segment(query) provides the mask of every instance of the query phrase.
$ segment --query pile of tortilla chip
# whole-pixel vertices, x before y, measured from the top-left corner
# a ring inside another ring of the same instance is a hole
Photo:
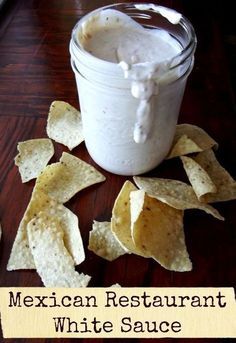
[[[70,154],[63,152],[59,162],[46,166],[54,153],[52,140],[44,139],[34,139],[19,143],[18,148],[19,153],[15,159],[15,163],[18,167],[23,183],[37,177],[29,204],[20,223],[7,266],[7,270],[28,269],[36,269],[46,287],[86,287],[91,277],[75,271],[75,266],[83,262],[85,258],[84,248],[79,228],[79,224],[77,216],[64,206],[65,202],[69,201],[76,193],[89,186],[105,180],[105,177],[92,166]],[[50,107],[47,130],[50,137],[66,145],[71,149],[83,140],[81,129],[82,125],[80,115],[71,105],[56,100]]]
[[[123,186],[115,202],[112,212],[111,222],[106,222],[100,223],[94,222],[93,229],[90,233],[89,248],[98,255],[110,261],[126,253],[133,253],[148,258],[153,258],[167,269],[177,271],[188,271],[192,269],[192,265],[185,245],[185,241],[183,225],[183,211],[174,208],[154,198],[149,196],[142,190],[137,189],[133,183],[126,181]],[[98,237],[98,229],[100,234]]]
[[[172,148],[167,158],[180,157],[189,180],[190,184],[177,180],[159,178],[141,177],[135,176],[134,180],[139,189],[129,181],[125,182],[114,204],[111,221],[102,223],[94,222],[93,229],[90,233],[89,249],[93,251],[98,255],[108,260],[112,260],[126,253],[133,253],[145,257],[151,257],[166,269],[176,271],[190,271],[193,267],[186,249],[183,220],[184,210],[193,209],[202,210],[220,220],[225,220],[216,209],[209,204],[211,202],[231,200],[236,198],[236,183],[226,170],[220,165],[215,156],[212,148],[217,148],[218,144],[202,129],[193,125],[183,124],[178,125]]]
[[[173,145],[166,159],[180,157],[189,180],[189,184],[178,180],[135,176],[134,181],[137,187],[131,181],[126,181],[119,193],[113,207],[111,221],[103,222],[94,221],[90,232],[88,249],[108,261],[112,261],[124,254],[131,253],[147,258],[152,258],[165,268],[169,270],[182,272],[192,270],[192,265],[185,242],[183,218],[185,210],[194,209],[202,210],[220,220],[224,220],[221,214],[209,203],[236,199],[236,182],[218,162],[212,149],[218,149],[218,144],[204,130],[194,125],[186,124],[177,125]],[[23,182],[27,182],[33,178],[37,178],[29,204],[19,226],[8,264],[7,270],[36,268],[45,286],[70,287],[86,287],[91,276],[77,273],[74,267],[84,261],[85,255],[77,216],[64,206],[77,192],[91,185],[105,180],[104,176],[91,166],[74,156],[64,152],[58,162],[46,166],[54,153],[53,145],[51,139],[36,139],[18,143],[19,154],[14,158]],[[49,138],[65,145],[71,150],[83,141],[83,132],[80,112],[70,105],[62,101],[54,101],[50,107],[46,130]]]
[[[86,275],[75,272],[75,266],[83,262],[85,258],[84,250],[77,216],[64,206],[64,203],[71,199],[77,192],[89,186],[105,180],[105,177],[93,167],[76,157],[64,152],[61,157],[59,162],[49,165],[41,172],[36,181],[29,204],[19,226],[8,263],[7,270],[26,269],[36,269],[46,287],[84,287],[88,284],[90,277]]]
[[[218,144],[203,130],[196,126],[188,124],[177,125],[177,128],[173,146],[167,158],[180,157],[189,180],[199,201],[206,203],[225,201],[236,199],[236,182],[226,170],[218,162],[212,149],[214,148],[218,148]],[[191,155],[192,156],[185,156],[183,155]]]
[[[50,139],[46,138],[32,139],[23,142],[19,142],[17,148],[19,152],[15,159],[15,164],[18,166],[22,181],[24,183],[38,177],[40,173],[46,166],[54,154],[54,148],[51,139],[66,146],[71,150],[80,144],[84,140],[81,115],[79,111],[69,104],[63,101],[53,101],[50,106],[46,129],[47,134]]]

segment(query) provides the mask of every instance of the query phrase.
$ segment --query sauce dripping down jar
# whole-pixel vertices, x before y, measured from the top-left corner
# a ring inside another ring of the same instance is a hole
[[[149,4],[133,4],[119,4],[103,7],[91,12],[78,21],[73,30],[70,44],[71,64],[74,71],[78,90],[86,146],[89,153],[96,163],[106,170],[119,175],[138,175],[153,169],[165,158],[171,146],[175,132],[180,107],[186,84],[187,78],[193,68],[196,39],[194,30],[190,22],[176,11],[160,6]]]

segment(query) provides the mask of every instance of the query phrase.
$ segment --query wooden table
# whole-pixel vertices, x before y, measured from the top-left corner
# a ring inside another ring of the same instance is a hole
[[[50,103],[55,99],[67,101],[76,107],[79,106],[73,73],[71,69],[68,48],[71,30],[78,19],[88,11],[112,2],[107,0],[88,1],[84,0],[55,1],[35,0],[24,1],[17,0],[7,2],[2,9],[0,25],[0,204],[0,216],[3,229],[3,236],[0,246],[0,286],[43,286],[36,272],[27,270],[7,272],[6,266],[19,223],[29,201],[34,181],[22,185],[18,170],[13,161],[16,151],[17,142],[33,138],[46,137],[45,125]],[[219,142],[218,158],[232,176],[236,177],[236,134],[235,91],[232,87],[231,70],[229,65],[230,57],[224,38],[235,39],[229,23],[225,18],[220,1],[211,7],[210,2],[193,2],[181,0],[173,1],[165,0],[157,3],[175,8],[180,11],[192,21],[198,38],[195,67],[189,79],[182,106],[179,121],[200,125]],[[86,261],[77,269],[92,276],[91,286],[108,286],[117,282],[124,286],[190,287],[213,286],[235,286],[236,278],[236,201],[215,205],[226,219],[223,223],[200,211],[187,211],[185,215],[185,229],[187,245],[193,264],[193,272],[179,273],[167,271],[152,260],[132,255],[123,256],[113,262],[108,262],[96,256],[86,248]],[[98,168],[88,154],[84,143],[72,151],[77,156],[97,167],[107,178],[105,183],[93,186],[76,195],[67,205],[78,216],[85,247],[87,246],[89,232],[93,218],[99,221],[110,220],[113,203],[122,185],[127,178],[113,175]],[[187,180],[180,164],[175,160],[162,163],[151,175]],[[59,144],[55,144],[56,152],[52,162],[57,161],[66,148]],[[222,339],[208,340],[203,342],[224,342]],[[9,340],[8,342],[28,342],[31,340]],[[51,340],[38,340],[34,342],[47,342]],[[168,339],[163,342],[176,342]],[[142,339],[138,342],[150,342]],[[70,340],[61,340],[61,342],[70,342]],[[95,340],[82,340],[86,342]]]

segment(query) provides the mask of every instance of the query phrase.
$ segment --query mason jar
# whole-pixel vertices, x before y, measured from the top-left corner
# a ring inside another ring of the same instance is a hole
[[[110,172],[121,175],[136,175],[144,173],[156,167],[165,157],[169,152],[174,136],[181,103],[187,79],[193,67],[196,38],[194,30],[190,22],[183,16],[175,11],[162,6],[151,4],[122,3],[103,7],[89,13],[80,19],[73,29],[70,44],[71,63],[75,76],[78,92],[86,147],[93,160],[100,166]],[[157,29],[167,33],[180,48],[177,54],[159,64],[158,68],[165,71],[160,75],[155,75],[153,82],[158,86],[158,90],[150,98],[151,119],[151,128],[146,138],[140,142],[135,141],[134,136],[135,125],[137,125],[137,114],[140,104],[140,100],[131,94],[132,80],[124,77],[124,71],[119,63],[115,63],[95,56],[85,49],[81,43],[80,38],[88,22],[91,23],[96,16],[115,10],[127,15],[144,28],[151,31]]]

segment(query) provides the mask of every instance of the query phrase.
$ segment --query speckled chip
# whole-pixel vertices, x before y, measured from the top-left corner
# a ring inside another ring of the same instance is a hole
[[[112,212],[111,227],[112,231],[121,244],[127,252],[132,253],[139,254],[143,256],[142,252],[137,249],[132,239],[131,234],[131,222],[130,205],[130,201],[129,197],[131,192],[138,189],[130,181],[126,181],[123,186],[115,201],[114,206]]]
[[[97,255],[109,261],[113,261],[114,260],[120,256],[126,253],[126,250],[124,249],[116,238],[111,230],[111,223],[109,222],[102,222],[94,221],[92,229],[93,230],[89,232],[89,242],[88,249],[92,251]]]
[[[18,166],[21,177],[23,183],[27,182],[32,179],[37,178],[40,173],[45,167],[48,163],[51,158],[54,154],[54,148],[51,140],[46,138],[40,139],[33,139],[18,143],[17,148],[19,152],[15,159],[15,164]]]
[[[57,201],[61,203],[64,203],[71,199],[76,193],[85,188],[97,183],[104,181],[105,177],[92,166],[78,158],[70,154],[63,152],[59,162],[50,165],[46,167],[37,179],[36,184],[36,189],[44,192]]]
[[[86,287],[90,280],[90,276],[79,273],[75,271],[73,259],[64,245],[63,236],[63,230],[55,219],[39,214],[40,216],[33,219],[28,223],[27,228],[29,240],[29,245],[33,256],[37,271],[41,278],[43,283],[47,287]]]
[[[143,190],[132,191],[130,195],[131,203],[132,224],[131,228],[132,236],[135,246],[146,256],[153,258],[165,268],[169,270],[181,272],[192,270],[192,264],[189,258],[185,243],[185,239],[183,225],[183,211],[174,208],[154,198],[149,197]]]
[[[220,164],[216,158],[214,152],[210,149],[205,151],[198,154],[194,159],[206,172],[213,181],[216,187],[217,191],[211,194],[207,194],[203,197],[205,202],[218,202],[232,200],[236,199],[236,182],[231,176]]]
[[[47,195],[40,191],[36,191],[34,190],[31,197],[30,201],[21,221],[14,241],[10,256],[7,266],[8,271],[20,269],[35,269],[34,259],[29,248],[28,236],[26,228],[28,223],[41,211],[48,208],[50,205],[50,199]]]
[[[79,265],[81,263],[85,260],[85,255],[82,238],[80,233],[78,217],[71,211],[63,205],[58,203],[52,199],[49,206],[51,207],[45,208],[41,215],[37,214],[39,219],[46,216],[51,218],[58,222],[63,231],[63,238],[65,246],[68,251],[72,257],[75,265]]]
[[[66,146],[71,150],[75,147],[79,145],[84,139],[82,125],[81,115],[79,111],[69,104],[63,101],[53,101],[50,107],[49,112],[47,123],[47,127],[46,128],[48,137]]]
[[[199,201],[192,187],[185,183],[177,180],[157,178],[139,177],[134,177],[134,180],[138,187],[146,192],[149,196],[161,201],[169,205],[170,206],[180,210],[195,209],[203,210],[207,213],[213,215],[216,219],[224,220],[217,210],[210,205]]]
[[[181,124],[176,126],[176,131],[173,143],[169,153],[166,158],[169,159],[175,157],[186,155],[206,150],[212,148],[218,148],[218,143],[212,138],[201,128],[197,126],[189,124]]]
[[[83,244],[78,224],[78,220],[77,216],[64,206],[58,203],[42,192],[38,190],[34,190],[31,199],[21,222],[19,226],[8,263],[7,270],[26,269],[35,269],[34,260],[29,247],[28,237],[26,228],[28,223],[34,218],[39,215],[40,212],[58,221],[64,233],[64,242],[67,249],[71,255],[74,261],[74,264],[77,265],[83,262],[85,258]]]
[[[181,159],[186,173],[195,193],[200,201],[204,199],[203,198],[206,194],[215,193],[216,193],[217,189],[217,188],[213,181],[205,170],[205,169],[200,166],[194,159],[186,156],[182,156]]]

